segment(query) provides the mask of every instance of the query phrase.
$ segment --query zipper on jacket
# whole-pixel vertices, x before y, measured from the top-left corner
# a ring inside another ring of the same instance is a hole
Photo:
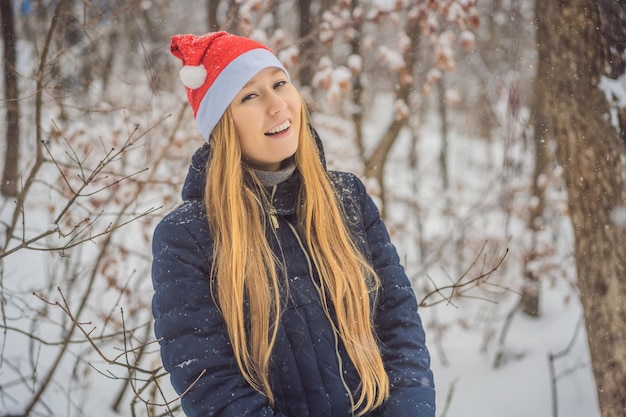
[[[327,318],[331,326],[334,338],[335,350],[338,366],[339,376],[350,401],[352,410],[354,407],[354,400],[350,389],[344,377],[343,372],[344,372],[342,359],[339,350],[339,340],[338,331],[335,324],[327,313]],[[310,256],[303,243],[300,236],[295,228],[290,221],[285,221],[294,235],[305,257],[308,267],[310,278],[313,284],[316,288],[321,298],[323,290],[314,279],[313,268]],[[354,411],[350,412],[354,417]]]
[[[277,185],[274,185],[269,199],[269,207],[268,212],[270,219],[271,224],[274,230],[278,229],[279,228],[279,224],[277,215],[277,211],[274,206],[273,201],[274,196],[277,189]]]

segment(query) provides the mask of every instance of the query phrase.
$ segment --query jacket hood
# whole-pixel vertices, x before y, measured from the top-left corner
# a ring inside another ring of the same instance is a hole
[[[197,149],[193,155],[183,187],[182,192],[182,197],[184,201],[203,198],[206,179],[206,171],[211,149],[210,144],[206,143]],[[326,161],[323,148],[323,145],[319,136],[315,129],[311,128],[317,147],[320,158],[325,169],[326,167]],[[299,177],[299,175],[294,175],[293,177]]]

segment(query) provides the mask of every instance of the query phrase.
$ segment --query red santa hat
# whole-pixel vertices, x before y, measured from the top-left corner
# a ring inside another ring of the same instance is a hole
[[[173,55],[182,61],[183,66],[180,71],[180,79],[185,86],[189,102],[192,108],[197,125],[205,140],[209,141],[212,131],[236,95],[258,72],[269,67],[276,67],[281,69],[289,76],[283,65],[268,47],[256,41],[224,32],[215,32],[200,36],[186,34],[172,36],[170,50]]]

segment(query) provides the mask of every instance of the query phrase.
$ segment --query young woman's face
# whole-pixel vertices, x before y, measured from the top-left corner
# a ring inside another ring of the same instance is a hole
[[[242,89],[231,103],[234,124],[241,148],[243,160],[255,168],[266,171],[276,171],[280,169],[281,162],[295,154],[298,146],[302,111],[300,97],[296,89],[289,81],[285,73],[277,68],[266,68],[253,77]]]

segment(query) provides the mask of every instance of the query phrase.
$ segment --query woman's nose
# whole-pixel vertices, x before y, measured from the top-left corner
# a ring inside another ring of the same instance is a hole
[[[287,106],[286,102],[278,93],[272,92],[268,98],[268,110],[269,114],[273,115],[278,113],[283,110]]]

